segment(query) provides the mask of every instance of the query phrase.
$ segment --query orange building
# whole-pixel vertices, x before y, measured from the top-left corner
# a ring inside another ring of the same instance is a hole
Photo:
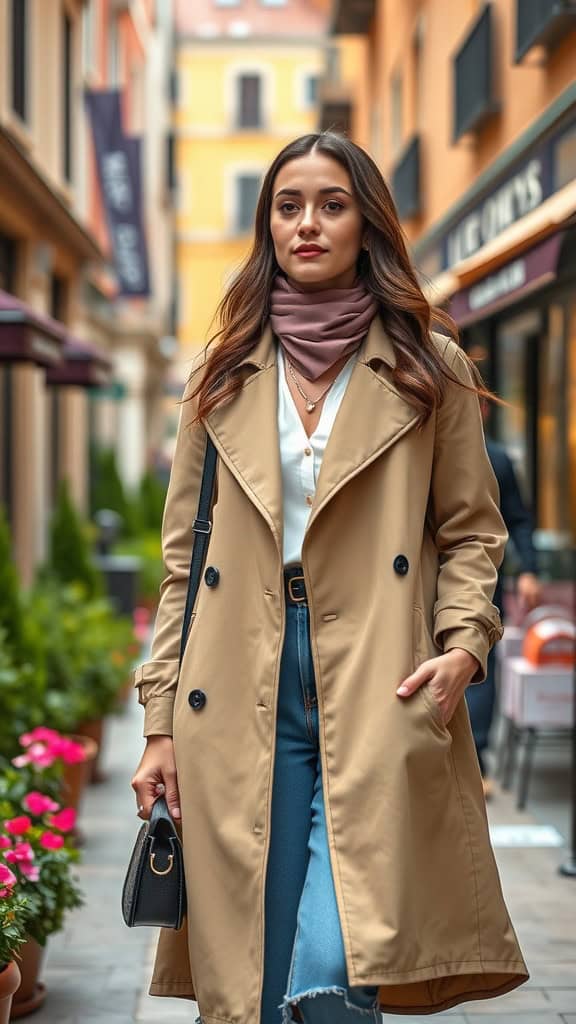
[[[535,4],[529,0],[448,3],[440,0],[335,0],[332,12],[332,43],[340,52],[339,92],[341,125],[376,158],[390,185],[428,297],[449,310],[461,328],[463,344],[477,360],[486,379],[512,408],[493,408],[488,431],[505,444],[518,467],[535,516],[543,563],[559,574],[569,571],[567,551],[576,545],[576,155],[576,10],[569,4]],[[334,112],[325,102],[320,121],[326,126]]]

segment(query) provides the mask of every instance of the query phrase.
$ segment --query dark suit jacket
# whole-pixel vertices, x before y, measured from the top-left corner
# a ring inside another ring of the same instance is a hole
[[[500,444],[486,437],[486,445],[488,454],[497,479],[500,491],[500,510],[521,563],[521,572],[537,573],[537,559],[532,540],[533,523],[531,514],[522,498],[513,464],[504,447]],[[493,601],[502,613],[503,591],[502,573],[499,572],[497,585]]]

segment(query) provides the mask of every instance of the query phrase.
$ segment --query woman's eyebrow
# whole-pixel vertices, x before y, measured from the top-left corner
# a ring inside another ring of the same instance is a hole
[[[330,186],[318,190],[319,194],[338,193],[344,193],[352,198],[351,193],[342,187],[338,186]],[[277,191],[275,198],[281,195],[303,195],[302,190],[285,188]]]

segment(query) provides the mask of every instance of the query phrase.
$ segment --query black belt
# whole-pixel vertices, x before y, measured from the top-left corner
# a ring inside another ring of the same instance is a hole
[[[291,566],[284,569],[285,594],[287,603],[292,604],[307,604],[307,597],[305,587],[305,583],[302,566]]]

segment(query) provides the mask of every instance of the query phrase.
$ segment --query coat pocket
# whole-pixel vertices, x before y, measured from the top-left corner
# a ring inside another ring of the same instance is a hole
[[[427,626],[422,608],[417,605],[413,605],[413,657],[414,671],[423,662],[440,655],[442,653],[435,644]],[[443,729],[447,728],[443,720],[442,711],[435,699],[428,683],[424,683],[417,691],[437,725]]]

